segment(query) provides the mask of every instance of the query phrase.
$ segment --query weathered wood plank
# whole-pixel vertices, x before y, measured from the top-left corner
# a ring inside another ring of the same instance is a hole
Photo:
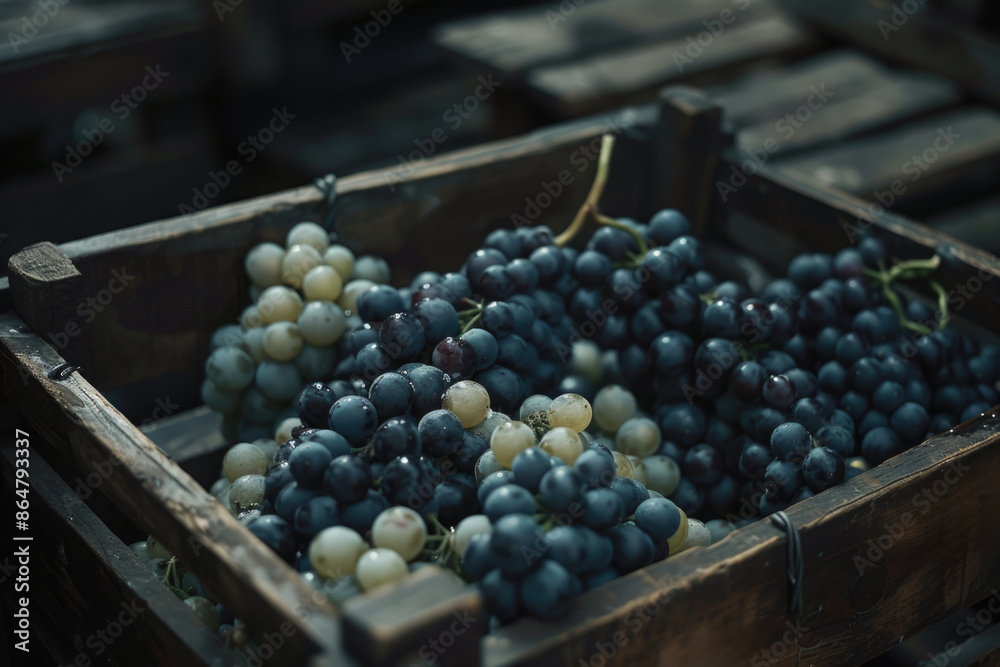
[[[576,116],[628,103],[636,103],[653,99],[658,88],[669,83],[689,81],[696,76],[773,57],[802,54],[818,47],[818,39],[780,13],[757,19],[734,11],[729,16],[731,25],[725,26],[716,38],[702,25],[687,35],[659,43],[629,47],[613,52],[580,59],[575,62],[533,69],[526,77],[527,92],[531,97],[564,117]],[[708,34],[707,45],[701,47],[695,39]]]
[[[911,3],[905,11],[899,3],[868,2],[864,0],[780,0],[782,5],[797,16],[849,43],[857,44],[870,52],[941,74],[974,87],[977,93],[995,102],[1000,100],[1000,92],[994,83],[1000,79],[1000,38],[966,21],[958,21],[933,9],[929,3]]]
[[[776,69],[764,69],[750,72],[735,81],[705,88],[705,93],[723,107],[725,120],[737,129],[775,119],[801,103],[809,93],[810,86],[825,86],[840,98],[853,96],[877,88],[890,78],[884,66],[876,60],[858,51],[839,49],[822,53],[802,62],[795,63]]]
[[[873,200],[879,192],[894,207],[935,194],[945,198],[949,192],[955,197],[960,191],[956,187],[961,178],[973,179],[977,176],[985,184],[993,181],[1000,166],[1000,113],[985,107],[968,107],[932,116],[872,135],[784,159],[780,154],[775,157],[781,171],[795,175],[801,174],[843,191]]]
[[[192,613],[101,521],[44,460],[41,454],[42,436],[29,427],[30,515],[30,542],[16,542],[16,546],[28,546],[31,572],[30,605],[31,619],[38,619],[44,613],[59,619],[60,631],[68,637],[77,636],[76,652],[86,660],[116,661],[120,664],[187,665],[231,664],[235,658],[219,638]],[[6,439],[3,448],[4,484],[13,492],[15,449],[13,439]],[[75,654],[59,664],[85,664]],[[109,625],[121,619],[125,627],[109,631]],[[33,652],[42,648],[32,641]]]
[[[759,123],[745,127],[737,133],[736,145],[739,149],[750,151],[760,148],[773,141],[781,152],[780,160],[793,152],[839,141],[955,104],[961,99],[956,84],[938,78],[915,74],[894,74],[872,89],[850,96],[830,87],[825,87],[820,79],[810,87],[800,90],[798,99],[775,116]]]
[[[924,219],[927,224],[936,230],[959,239],[968,244],[994,254],[1000,254],[1000,239],[997,235],[997,224],[1000,219],[1000,195],[993,195],[977,200],[966,205],[958,206]]]
[[[273,552],[251,535],[217,501],[173,463],[101,396],[78,372],[62,381],[48,380],[45,371],[63,361],[49,346],[27,331],[24,323],[11,313],[0,315],[0,368],[3,392],[25,413],[35,433],[49,441],[61,455],[74,461],[81,471],[95,463],[105,463],[111,470],[98,489],[114,502],[142,529],[156,536],[217,592],[224,603],[258,632],[273,632],[287,619],[292,630],[279,654],[296,663],[317,652],[342,656],[336,610],[301,581]]]
[[[1000,533],[970,528],[968,509],[1000,500],[995,478],[1000,472],[1000,457],[995,456],[1000,419],[987,415],[904,453],[852,480],[793,506],[786,512],[801,535],[804,558],[804,616],[800,620],[788,618],[785,534],[768,521],[760,521],[734,532],[720,543],[652,565],[613,584],[588,592],[568,618],[557,622],[523,621],[496,631],[484,639],[484,665],[533,664],[572,665],[609,652],[617,664],[733,665],[759,660],[761,664],[859,664],[897,643],[899,638],[984,597],[1000,580]],[[950,544],[963,544],[963,549],[945,548]]]
[[[488,626],[488,612],[483,608],[481,596],[476,588],[465,584],[454,573],[431,566],[421,569],[399,583],[347,601],[343,609],[344,637],[349,650],[367,665],[397,665],[412,664],[425,660],[447,667],[478,667],[480,659],[480,641]]]
[[[724,10],[759,15],[775,11],[771,0],[691,0],[605,0],[561,6],[557,3],[531,8],[506,11],[452,21],[438,28],[434,36],[437,44],[478,69],[486,68],[509,81],[515,81],[532,69],[551,64],[569,62],[614,48],[658,41],[679,34],[695,33],[705,28],[702,21],[719,17]]]

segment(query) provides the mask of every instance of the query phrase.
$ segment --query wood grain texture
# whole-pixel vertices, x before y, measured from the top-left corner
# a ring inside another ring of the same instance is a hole
[[[935,195],[939,204],[950,196],[958,196],[963,181],[980,180],[985,188],[995,181],[1000,165],[1000,113],[986,107],[966,107],[909,122],[893,129],[780,160],[780,170],[823,182],[831,187],[873,200],[877,191],[885,191],[898,181],[897,192],[891,192],[894,207]]]
[[[45,372],[63,360],[48,346],[26,330],[18,318],[10,313],[0,316],[0,364],[3,392],[16,403],[37,434],[49,441],[60,455],[73,460],[81,471],[102,463],[112,469],[97,489],[115,502],[136,525],[157,537],[219,595],[220,599],[256,632],[276,632],[286,619],[291,625],[290,636],[278,652],[288,664],[296,664],[319,652],[342,657],[336,610],[301,581],[294,571],[236,521],[228,511],[153,445],[78,373],[60,382],[47,379]]]
[[[530,8],[504,11],[452,21],[439,27],[433,36],[436,44],[470,66],[479,69],[486,68],[509,81],[517,81],[529,71],[542,66],[575,61],[618,48],[650,43],[704,29],[702,21],[718,17],[722,11],[745,5],[745,14],[760,15],[775,11],[771,0],[742,0],[736,5],[730,0],[593,0],[589,2],[562,6],[556,3]]]
[[[43,443],[40,435],[29,429],[30,453],[30,542],[18,542],[15,546],[28,545],[30,557],[30,612],[33,620],[44,613],[59,620],[59,631],[70,637],[76,635],[78,643],[73,650],[90,660],[113,661],[119,664],[148,664],[166,667],[182,664],[232,663],[235,659],[217,636],[194,615],[94,513],[47,464],[41,453]],[[14,490],[14,440],[5,440],[3,451],[4,485]],[[117,635],[108,631],[110,623],[118,622],[120,617],[127,622]],[[78,658],[71,653],[61,664],[69,664]]]
[[[994,102],[1000,100],[1000,92],[995,84],[1000,78],[1000,38],[975,24],[957,20],[933,9],[928,3],[917,3],[917,11],[906,12],[898,7],[899,3],[876,3],[863,0],[777,0],[781,6],[803,20],[843,40],[890,59],[943,75],[974,87],[977,93]]]
[[[656,665],[815,664],[857,665],[876,655],[915,630],[983,598],[1000,580],[1000,533],[969,528],[968,508],[988,506],[1000,499],[995,479],[1000,472],[1000,457],[995,457],[1000,419],[989,414],[904,453],[852,480],[793,506],[786,513],[800,532],[804,556],[804,617],[799,620],[788,617],[784,532],[763,520],[736,531],[716,545],[676,556],[585,594],[568,618],[552,623],[529,620],[498,630],[484,639],[484,665],[542,664],[571,666],[611,651],[614,664]]]
[[[658,88],[672,82],[683,82],[710,72],[738,66],[743,67],[754,61],[804,54],[818,47],[819,41],[800,26],[779,13],[757,19],[741,13],[734,13],[732,22],[715,37],[703,25],[691,30],[690,34],[659,43],[630,46],[617,51],[580,59],[570,63],[536,68],[526,76],[527,93],[533,99],[564,117],[576,116],[623,104],[647,101],[654,98]],[[711,37],[703,48],[695,40],[703,34]]]
[[[478,667],[480,659],[480,641],[488,627],[488,613],[483,607],[482,598],[474,587],[468,586],[452,572],[432,566],[423,568],[401,581],[361,597],[352,598],[345,604],[343,620],[345,643],[354,655],[366,665],[381,666],[413,664],[428,660],[443,667]]]

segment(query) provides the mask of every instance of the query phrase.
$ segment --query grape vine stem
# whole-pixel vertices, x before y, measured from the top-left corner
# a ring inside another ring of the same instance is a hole
[[[569,227],[555,238],[555,245],[562,247],[569,243],[583,226],[589,214],[597,214],[597,206],[608,177],[610,166],[610,160],[615,140],[614,135],[606,134],[602,138],[601,150],[598,159],[597,173],[587,196],[583,204],[576,214]]]

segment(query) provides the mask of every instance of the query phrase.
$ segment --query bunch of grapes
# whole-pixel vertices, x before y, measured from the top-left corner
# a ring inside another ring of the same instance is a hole
[[[546,226],[496,230],[453,274],[422,273],[406,288],[355,280],[350,299],[325,291],[299,312],[291,288],[269,286],[244,316],[239,344],[212,352],[205,402],[243,390],[243,421],[274,424],[279,399],[297,398],[296,416],[280,422],[275,440],[240,443],[229,451],[213,492],[254,533],[313,582],[347,582],[336,599],[387,583],[428,562],[449,567],[479,586],[497,623],[528,614],[547,619],[567,612],[577,594],[693,546],[707,546],[734,529],[848,479],[997,403],[1000,354],[948,326],[945,292],[932,278],[938,259],[894,261],[872,236],[836,254],[802,254],[757,294],[738,281],[716,281],[686,218],[676,210],[661,210],[645,223],[598,214],[600,174],[587,202],[567,231],[557,236]],[[285,333],[297,327],[322,363],[299,370],[295,382],[313,382],[300,391],[269,368],[292,364]],[[927,280],[940,297],[937,309],[897,292],[905,280]],[[248,327],[269,290],[284,290],[268,328]],[[236,383],[218,357],[242,355],[258,365]],[[277,251],[255,249],[246,265],[255,285],[265,285],[258,260]],[[328,316],[321,341],[303,314],[314,304]],[[588,215],[601,223],[579,251],[570,246]]]

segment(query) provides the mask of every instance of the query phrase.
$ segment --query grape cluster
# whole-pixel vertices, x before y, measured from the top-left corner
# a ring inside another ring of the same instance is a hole
[[[277,290],[276,318],[254,337],[270,343],[255,357],[249,320],[260,303],[245,312],[241,343],[212,352],[206,398],[241,392],[245,423],[274,423],[273,395],[296,399],[297,416],[280,422],[275,440],[239,443],[229,451],[212,493],[309,582],[343,581],[334,599],[380,586],[429,561],[453,569],[478,585],[496,622],[505,623],[527,614],[547,619],[567,612],[578,593],[694,546],[708,546],[733,529],[835,485],[996,404],[1000,353],[947,326],[947,312],[904,297],[895,287],[900,280],[930,279],[934,260],[892,262],[883,245],[871,236],[836,254],[802,254],[757,294],[736,280],[717,281],[705,268],[703,252],[685,216],[668,208],[645,223],[596,215],[601,224],[579,251],[545,226],[493,231],[456,273],[422,273],[406,288],[389,287],[387,273],[349,282],[339,297],[311,272],[327,264],[340,277],[345,250]],[[286,332],[305,329],[292,287],[320,297],[324,312],[339,312],[312,354],[327,361],[294,374]],[[263,286],[276,277],[276,250],[254,250],[246,265],[255,284]],[[282,255],[316,260],[301,242]]]

